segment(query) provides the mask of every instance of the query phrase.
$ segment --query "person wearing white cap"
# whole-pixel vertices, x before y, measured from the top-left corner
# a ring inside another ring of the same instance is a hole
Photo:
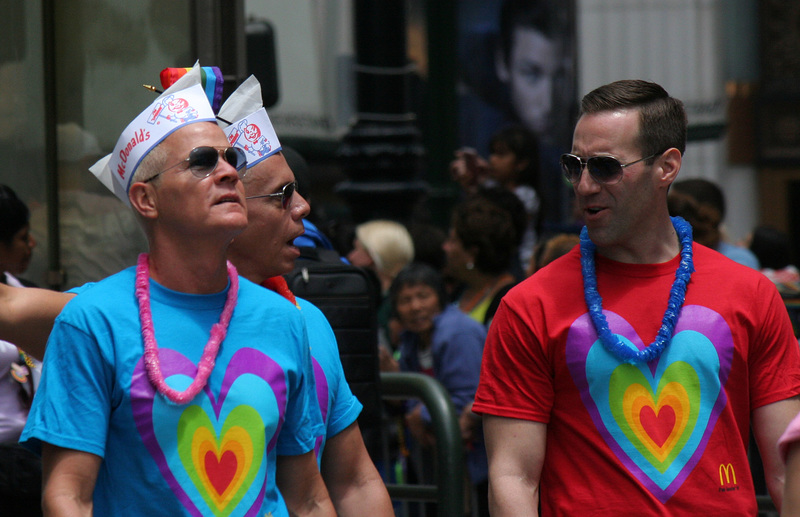
[[[302,311],[306,321],[317,385],[328,387],[318,391],[318,400],[326,427],[315,448],[322,473],[338,515],[392,516],[394,512],[385,486],[367,452],[356,420],[362,407],[351,392],[345,380],[335,337],[324,315],[307,300],[294,299],[280,275],[292,269],[298,250],[290,241],[303,231],[302,219],[309,213],[309,205],[300,194],[291,191],[294,179],[266,111],[261,106],[260,84],[251,76],[231,96],[221,109],[220,117],[235,122],[224,129],[232,142],[248,148],[244,133],[269,142],[269,152],[249,151],[247,173],[243,181],[248,195],[248,228],[235,238],[227,254],[242,276],[291,297]],[[0,319],[0,336],[15,337],[37,348],[41,347],[52,321],[72,294],[35,289],[28,293],[11,293],[6,289],[0,292],[0,305],[3,309]],[[244,131],[244,120],[256,127]]]
[[[309,204],[296,190],[295,177],[282,152],[280,143],[262,103],[260,84],[252,75],[233,93],[220,110],[220,118],[234,122],[224,128],[230,143],[245,150],[248,158],[248,171],[243,181],[247,196],[249,225],[231,244],[228,255],[242,275],[254,282],[283,293],[295,303],[305,317],[314,365],[318,400],[326,428],[317,443],[316,452],[323,477],[338,515],[343,516],[393,517],[394,511],[387,490],[366,449],[357,421],[362,405],[352,393],[345,379],[334,332],[322,312],[310,302],[293,296],[281,275],[290,272],[300,254],[293,241],[304,232],[303,220],[310,212]]]
[[[112,153],[91,169],[123,201],[130,204],[145,229],[151,251],[140,256],[137,265],[97,283],[84,286],[55,321],[45,356],[44,373],[21,441],[31,448],[41,444],[44,476],[43,506],[47,515],[290,515],[335,515],[314,459],[313,447],[322,430],[303,315],[283,298],[242,278],[226,259],[227,246],[248,225],[243,181],[246,164],[243,151],[229,145],[200,86],[190,78],[176,82],[126,128]]]

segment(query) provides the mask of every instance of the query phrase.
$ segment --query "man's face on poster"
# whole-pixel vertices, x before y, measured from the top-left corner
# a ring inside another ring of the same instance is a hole
[[[505,75],[508,83],[512,106],[517,116],[524,125],[541,137],[545,137],[552,127],[553,101],[553,90],[556,78],[561,66],[559,45],[534,28],[515,27],[512,41],[513,45],[509,56]]]

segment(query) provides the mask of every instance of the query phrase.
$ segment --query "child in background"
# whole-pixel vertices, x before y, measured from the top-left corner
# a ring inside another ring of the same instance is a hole
[[[527,216],[527,224],[519,249],[520,264],[529,264],[536,244],[541,224],[542,200],[538,193],[540,189],[539,158],[538,142],[534,134],[521,126],[511,126],[496,133],[490,140],[490,153],[488,161],[483,159],[472,149],[462,149],[456,152],[456,158],[451,164],[450,168],[453,179],[468,193],[473,193],[481,186],[497,185],[513,192],[523,203]]]

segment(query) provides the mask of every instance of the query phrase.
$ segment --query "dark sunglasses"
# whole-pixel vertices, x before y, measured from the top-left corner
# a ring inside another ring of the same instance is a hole
[[[291,201],[293,195],[297,189],[297,182],[296,181],[285,184],[278,192],[268,194],[257,195],[251,196],[247,196],[246,199],[269,198],[280,198],[281,204],[283,209],[287,209]]]
[[[640,162],[645,161],[660,155],[665,151],[662,151],[625,164],[620,163],[616,158],[605,156],[601,156],[591,157],[585,160],[575,155],[567,153],[562,155],[560,159],[560,163],[564,176],[573,184],[577,184],[580,180],[584,166],[587,167],[588,171],[594,180],[601,184],[614,184],[619,182],[623,175],[623,169]]]
[[[245,176],[247,161],[245,152],[241,149],[236,147],[223,147],[201,146],[193,149],[187,158],[161,171],[144,181],[145,183],[151,181],[163,173],[181,165],[187,163],[186,167],[196,178],[203,179],[211,175],[216,169],[220,157],[236,169],[240,180]]]

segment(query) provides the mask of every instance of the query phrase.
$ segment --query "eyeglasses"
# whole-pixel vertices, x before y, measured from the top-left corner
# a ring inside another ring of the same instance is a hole
[[[294,181],[286,184],[279,191],[274,193],[250,196],[246,197],[246,199],[268,198],[280,198],[281,204],[283,209],[287,209],[291,201],[292,196],[296,192],[298,184]]]
[[[187,158],[161,171],[144,181],[146,184],[165,172],[188,162],[187,168],[196,178],[203,179],[209,176],[216,170],[220,156],[228,163],[235,168],[240,179],[245,177],[247,161],[245,152],[242,149],[234,147],[223,147],[201,146],[193,149]]]
[[[587,167],[589,173],[596,182],[609,185],[618,183],[621,179],[623,175],[623,169],[637,163],[651,159],[664,153],[666,151],[662,151],[626,164],[621,164],[616,158],[605,156],[601,156],[591,157],[585,160],[573,154],[563,154],[560,159],[560,163],[564,176],[573,184],[577,184],[580,180],[584,166]]]

